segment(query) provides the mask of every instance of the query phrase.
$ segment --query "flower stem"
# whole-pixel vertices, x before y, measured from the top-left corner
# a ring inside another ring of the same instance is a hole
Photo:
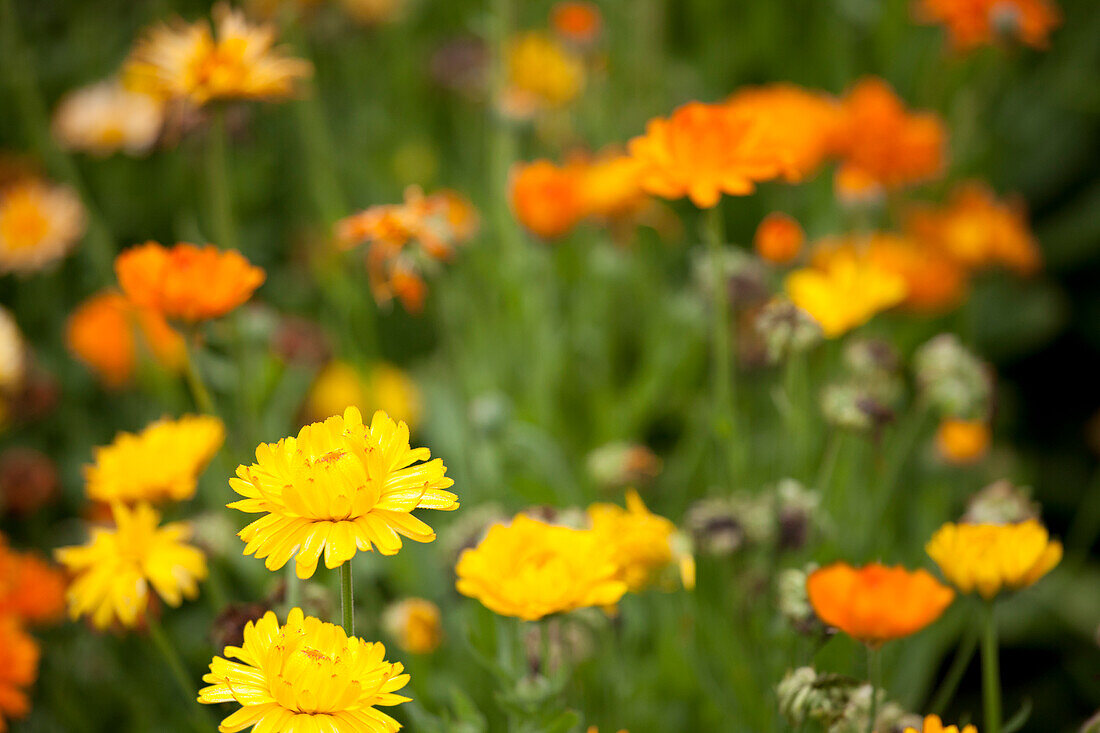
[[[929,713],[940,715],[944,711],[954,694],[976,650],[978,643],[978,635],[970,626],[961,640],[952,663],[927,709]]]
[[[210,724],[200,710],[190,705],[195,696],[195,691],[193,683],[177,650],[158,619],[151,613],[147,613],[146,618],[146,623],[152,640],[164,658],[171,672],[173,679],[189,704],[189,716],[194,727],[197,731],[204,732],[210,730]]]
[[[720,207],[716,205],[705,212],[704,237],[707,243],[712,273],[711,291],[712,299],[712,357],[713,385],[716,411],[715,428],[719,441],[724,444],[728,458],[729,481],[736,480],[738,473],[738,462],[735,457],[738,447],[734,444],[735,434],[733,405],[734,395],[734,375],[731,368],[731,347],[730,307],[726,277],[721,259],[724,240],[724,227]]]
[[[994,601],[985,601],[984,627],[981,644],[983,699],[985,722],[983,733],[1001,733],[1001,693],[999,673],[998,647]]]
[[[239,249],[238,239],[232,212],[232,205],[228,167],[228,139],[225,112],[224,108],[218,107],[212,109],[206,144],[206,164],[208,201],[209,229],[215,244],[224,249]]]
[[[349,559],[340,566],[342,625],[348,636],[354,636],[354,604],[351,560]]]
[[[878,711],[878,691],[881,685],[880,655],[877,647],[868,645],[868,675],[871,688],[871,692],[870,709],[866,731],[868,733],[875,733],[875,728]]]
[[[200,412],[210,415],[217,415],[215,407],[211,396],[202,379],[195,362],[192,351],[192,343],[197,340],[192,333],[190,338],[185,338],[184,359],[183,369],[185,379],[192,394],[195,403]]]
[[[294,563],[288,563],[285,570],[285,594],[284,598],[286,607],[288,611],[300,605],[301,587],[301,582],[297,575],[296,568]]]

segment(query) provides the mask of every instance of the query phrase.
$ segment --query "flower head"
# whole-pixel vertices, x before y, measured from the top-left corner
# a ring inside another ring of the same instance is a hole
[[[506,50],[507,89],[502,103],[507,113],[514,117],[527,118],[544,109],[556,109],[566,105],[578,96],[584,87],[585,71],[581,58],[551,35],[536,31],[521,33],[510,41]]]
[[[396,639],[399,646],[404,650],[414,654],[426,654],[432,652],[439,646],[442,636],[441,614],[439,608],[433,602],[420,598],[406,598],[387,607],[383,614],[382,623],[387,632]]]
[[[120,150],[136,156],[147,151],[155,144],[161,133],[165,118],[165,105],[161,99],[141,92],[128,90],[116,80],[109,80],[78,89],[63,97],[53,116],[52,131],[55,138],[64,149],[85,151],[100,156],[106,156]]]
[[[753,243],[757,254],[764,259],[775,264],[785,264],[794,260],[800,252],[805,240],[805,234],[797,220],[781,212],[772,212],[763,219],[756,230]]]
[[[62,574],[43,559],[34,554],[17,552],[8,546],[4,537],[0,534],[0,617],[12,616],[29,623],[45,623],[53,621],[63,614],[65,602],[65,580]]]
[[[176,420],[162,419],[150,424],[139,434],[120,432],[111,444],[94,450],[94,463],[85,467],[86,491],[90,500],[108,503],[116,502],[131,503],[136,502],[181,501],[194,497],[199,477],[225,440],[225,426],[219,418],[205,415],[189,415]]]
[[[1019,589],[1032,585],[1056,566],[1061,560],[1063,548],[1060,542],[1050,539],[1048,531],[1038,520],[1029,519],[1016,524],[944,524],[933,536],[926,546],[926,551],[939,567],[945,577],[963,593],[978,592],[983,598],[990,599],[1003,590]]]
[[[95,628],[104,629],[116,621],[127,627],[136,626],[149,604],[149,584],[168,605],[178,606],[184,598],[194,598],[198,592],[198,584],[207,574],[206,561],[201,551],[186,543],[191,533],[189,524],[177,522],[159,526],[160,515],[147,504],[139,504],[131,509],[122,504],[113,504],[112,510],[116,526],[109,528],[95,527],[86,545],[61,548],[56,551],[57,558],[75,577],[67,592],[70,617],[74,619],[87,614]]]
[[[0,274],[7,272],[29,272],[39,270],[64,256],[83,234],[85,227],[85,212],[77,194],[67,187],[54,185],[35,179],[26,179],[11,184],[0,191]]]
[[[528,230],[540,237],[551,239],[565,235],[575,227],[587,214],[580,185],[580,178],[573,166],[559,166],[545,159],[517,165],[512,171],[510,179],[510,203],[517,220]]]
[[[499,614],[533,621],[548,615],[594,606],[610,606],[617,603],[627,590],[612,550],[600,535],[593,531],[548,524],[519,514],[508,524],[495,524],[475,548],[463,551],[456,566],[456,587],[460,593],[478,600],[489,609]]]
[[[888,567],[875,562],[857,569],[845,563],[836,563],[812,572],[807,581],[807,590],[811,604],[822,621],[843,631],[853,638],[868,644],[880,644],[886,641],[911,635],[937,620],[954,598],[954,591],[941,584],[925,570],[909,571],[900,566]]]
[[[936,432],[935,442],[939,453],[947,462],[958,465],[969,465],[981,460],[988,451],[991,440],[990,427],[985,419],[967,420],[955,418],[949,418],[942,421]]]
[[[378,362],[364,372],[348,362],[333,360],[319,372],[307,396],[306,413],[310,420],[319,421],[330,415],[341,414],[349,406],[355,406],[362,412],[382,411],[409,426],[410,431],[414,431],[419,422],[423,406],[419,389],[410,375],[393,365]]]
[[[256,449],[256,464],[239,466],[230,486],[245,499],[227,505],[245,512],[265,514],[238,533],[247,544],[243,552],[265,559],[268,570],[279,570],[295,554],[297,576],[307,578],[313,576],[323,550],[327,569],[337,568],[360,551],[378,550],[385,555],[396,554],[402,545],[401,535],[418,542],[431,542],[436,538],[433,529],[411,514],[417,507],[450,511],[458,508],[457,495],[445,490],[453,484],[439,458],[431,461],[428,448],[410,448],[408,425],[396,422],[378,410],[367,428],[357,407],[348,407],[342,415],[303,427],[297,437],[287,437],[274,444],[262,443]]]
[[[203,680],[209,685],[199,690],[198,702],[209,704],[235,702],[242,706],[223,720],[218,731],[232,733],[249,728],[255,731],[278,731],[282,733],[395,733],[400,727],[396,720],[377,709],[407,702],[410,698],[395,694],[410,681],[401,664],[386,662],[384,645],[348,636],[342,628],[304,615],[299,607],[290,610],[285,625],[280,625],[273,611],[245,626],[242,646],[226,646],[223,657],[214,657]]]
[[[911,726],[907,726],[902,733],[978,733],[977,728],[973,725],[966,725],[960,730],[957,725],[945,726],[940,718],[935,715],[930,715],[924,718],[920,732]]]
[[[6,720],[23,717],[30,711],[30,700],[26,690],[35,682],[38,673],[39,649],[34,640],[24,632],[17,618],[10,616],[0,616],[0,732],[7,730]]]
[[[597,6],[590,2],[585,2],[581,0],[560,0],[551,8],[550,23],[556,33],[566,40],[578,44],[589,44],[598,38],[601,31],[603,22],[601,14]]]
[[[958,50],[969,50],[979,46],[992,44],[1001,38],[1012,38],[1032,47],[1043,49],[1049,45],[1049,34],[1062,22],[1061,13],[1053,0],[918,0],[914,12],[919,21],[946,26],[952,46]]]
[[[169,249],[153,241],[125,250],[115,259],[115,268],[120,286],[127,297],[137,306],[153,310],[166,318],[192,322],[210,319],[224,315],[247,301],[265,279],[264,270],[251,265],[237,250],[221,251],[211,245],[201,247],[188,243],[178,243]]]
[[[656,574],[671,564],[674,559],[672,540],[677,528],[669,519],[650,513],[635,490],[627,491],[625,510],[616,504],[598,503],[588,506],[587,513],[591,528],[611,550],[612,559],[619,568],[617,577],[627,584],[629,591],[638,591],[650,584]]]

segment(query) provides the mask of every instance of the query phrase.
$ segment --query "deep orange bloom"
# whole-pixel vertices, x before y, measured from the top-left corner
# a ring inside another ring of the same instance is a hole
[[[66,322],[66,343],[71,352],[93,369],[108,387],[119,387],[129,382],[137,364],[139,351],[147,348],[157,362],[166,368],[174,370],[183,366],[185,345],[181,335],[173,329],[159,313],[132,305],[129,300],[117,292],[104,291],[90,297],[77,306]]]
[[[24,632],[16,618],[11,616],[0,616],[0,733],[7,730],[6,720],[23,717],[30,711],[30,701],[26,691],[34,682],[37,677],[39,650],[34,640]]]
[[[946,129],[939,117],[931,112],[910,113],[887,83],[880,79],[871,77],[861,80],[847,94],[843,102],[844,115],[839,142],[839,151],[845,162],[859,169],[886,187],[898,187],[933,178],[940,174],[945,164]]]
[[[595,158],[573,166],[580,176],[580,195],[583,209],[586,215],[611,220],[627,218],[638,215],[650,200],[641,187],[639,164],[630,156],[610,151],[602,151]]]
[[[167,318],[193,322],[215,318],[224,315],[246,302],[265,279],[264,270],[251,265],[237,250],[221,251],[211,245],[201,247],[188,243],[179,243],[169,249],[153,241],[124,250],[115,260],[116,275],[123,292],[135,305],[153,310]]]
[[[699,208],[710,208],[717,204],[722,194],[747,195],[753,192],[757,182],[773,179],[792,170],[790,153],[769,136],[759,115],[751,114],[730,105],[691,102],[675,110],[670,117],[651,119],[644,135],[632,139],[629,144],[630,155],[639,162],[641,187],[650,194],[672,199],[688,196]]]
[[[958,465],[966,465],[975,463],[985,456],[991,443],[991,433],[988,423],[984,420],[967,420],[952,418],[943,421],[937,430],[935,440],[938,451],[943,458],[950,463]]]
[[[771,212],[760,222],[754,237],[754,247],[759,257],[776,264],[786,264],[797,258],[805,241],[805,233],[797,220],[782,212]]]
[[[598,8],[593,3],[574,0],[563,0],[554,5],[551,11],[550,22],[555,31],[564,38],[575,43],[590,43],[598,37],[602,27],[602,17]]]
[[[1056,4],[1050,0],[917,0],[913,13],[919,21],[945,25],[953,47],[958,50],[967,50],[980,46],[992,44],[1001,38],[1010,37],[1035,48],[1046,49],[1049,44],[1049,35],[1062,21],[1061,14]]]
[[[0,616],[13,616],[30,623],[46,623],[59,619],[63,613],[65,604],[64,597],[66,585],[63,574],[37,555],[17,552],[7,546],[5,538],[0,534]]]
[[[549,239],[562,236],[574,228],[586,215],[579,175],[573,166],[559,166],[548,160],[541,159],[533,162],[518,165],[512,170],[510,184],[510,200],[512,209],[518,221],[527,229],[538,236]]]
[[[813,572],[806,581],[809,599],[818,617],[824,622],[841,630],[857,640],[872,645],[913,634],[937,620],[954,599],[954,591],[938,582],[932,575],[922,569],[911,572],[900,566],[888,567],[875,562],[858,569],[845,563],[835,563]]]

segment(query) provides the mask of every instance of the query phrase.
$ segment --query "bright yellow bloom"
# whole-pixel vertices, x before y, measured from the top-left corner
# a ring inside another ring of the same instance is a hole
[[[532,621],[554,613],[562,613],[585,607],[614,605],[629,588],[619,577],[620,568],[608,543],[594,531],[547,524],[520,514],[509,525],[495,524],[475,548],[463,551],[456,566],[456,588],[462,594],[476,599],[496,613]]]
[[[619,568],[617,577],[627,584],[629,591],[638,591],[647,586],[658,572],[671,564],[674,559],[672,540],[677,528],[670,520],[654,514],[649,511],[636,491],[630,489],[626,496],[626,510],[614,504],[598,503],[589,506],[587,513],[592,529],[611,550],[613,560]]]
[[[441,615],[438,607],[430,601],[420,598],[407,598],[389,606],[383,614],[382,623],[388,634],[397,639],[398,644],[403,650],[416,654],[425,654],[434,651],[440,644],[442,637]]]
[[[67,187],[53,185],[37,180],[29,179],[12,184],[0,192],[0,274],[7,272],[27,272],[39,270],[64,256],[83,234],[85,226],[85,212],[78,195]]]
[[[303,427],[297,437],[287,437],[274,444],[261,443],[256,450],[256,464],[239,466],[230,486],[245,499],[227,505],[245,512],[265,514],[238,533],[247,544],[243,552],[265,559],[268,570],[279,570],[296,554],[296,572],[301,579],[313,576],[323,549],[326,568],[333,569],[350,560],[358,550],[371,551],[376,547],[384,555],[396,554],[402,545],[401,535],[418,542],[431,542],[436,538],[433,529],[410,513],[419,507],[449,511],[459,508],[456,495],[446,490],[454,482],[445,476],[446,468],[439,459],[431,460],[429,448],[411,449],[407,424],[395,422],[381,410],[375,413],[368,429],[357,407],[348,407],[342,415]]]
[[[153,28],[136,44],[124,73],[125,84],[130,88],[168,99],[183,99],[197,106],[219,99],[268,99],[288,97],[292,94],[297,81],[310,75],[312,68],[307,61],[288,57],[275,46],[275,27],[269,24],[253,25],[246,20],[242,12],[233,10],[225,3],[214,7],[215,33],[205,20],[189,25],[179,21],[170,26],[162,24]]]
[[[785,283],[786,292],[796,305],[809,313],[821,326],[826,337],[835,338],[868,321],[876,314],[901,303],[906,297],[907,292],[904,278],[883,268],[868,258],[850,250],[838,250],[814,267],[797,270],[788,276]]]
[[[987,524],[947,523],[938,529],[926,546],[926,551],[939,567],[946,579],[964,593],[978,592],[983,598],[990,599],[1005,589],[1017,589],[1030,586],[1054,568],[1061,560],[1063,549],[1060,542],[1050,539],[1048,531],[1038,520],[1031,519],[1015,524]]]
[[[188,415],[177,420],[161,419],[150,424],[139,434],[120,432],[111,444],[94,450],[94,463],[85,467],[88,499],[103,502],[132,502],[184,501],[194,496],[199,476],[223,444],[225,436],[224,424],[217,417]]]
[[[349,406],[358,407],[361,412],[373,412],[376,408],[409,425],[410,431],[415,431],[422,411],[421,395],[415,383],[407,373],[390,364],[378,363],[369,369],[365,374],[348,362],[334,360],[324,367],[317,375],[307,397],[306,413],[309,420],[322,420],[329,415],[340,414]]]
[[[941,719],[935,715],[929,715],[924,720],[920,732],[912,727],[906,727],[903,733],[978,733],[977,728],[973,725],[968,725],[960,730],[956,725],[944,726]]]
[[[165,117],[164,101],[151,95],[126,89],[117,80],[109,80],[78,89],[66,95],[57,106],[52,122],[53,135],[60,145],[66,149],[85,151],[102,157],[121,150],[132,155],[144,153],[154,145],[161,133]]]
[[[161,516],[147,504],[139,504],[131,509],[122,504],[113,504],[112,509],[116,526],[112,528],[93,528],[90,540],[86,545],[56,549],[56,557],[75,577],[67,592],[70,617],[74,619],[87,614],[95,627],[102,629],[117,621],[126,627],[135,627],[149,604],[148,588],[150,584],[163,601],[177,607],[184,598],[194,598],[198,592],[198,582],[206,578],[207,569],[203,552],[186,543],[191,534],[190,524],[178,522],[158,526]]]
[[[557,108],[567,104],[578,96],[584,86],[585,74],[583,63],[579,57],[551,36],[540,32],[526,32],[512,39],[507,48],[507,99],[503,101],[507,110],[519,117],[526,117],[544,108]]]
[[[217,729],[223,733],[234,733],[251,727],[255,733],[391,733],[401,728],[396,720],[376,708],[404,703],[411,699],[394,693],[410,681],[401,664],[385,661],[385,647],[380,643],[368,643],[357,637],[349,637],[341,627],[305,616],[300,608],[290,610],[286,624],[281,626],[273,611],[244,627],[242,647],[226,646],[223,657],[214,657],[203,680],[210,685],[199,690],[198,702],[209,704],[235,701],[242,707],[224,719]]]

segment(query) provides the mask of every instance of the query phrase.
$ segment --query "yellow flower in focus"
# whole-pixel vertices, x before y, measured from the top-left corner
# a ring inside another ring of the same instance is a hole
[[[84,151],[100,156],[106,156],[120,150],[132,155],[144,153],[154,145],[160,135],[165,119],[165,106],[162,100],[148,94],[126,89],[118,81],[109,80],[78,89],[63,97],[53,116],[52,131],[56,140],[64,149]]]
[[[191,534],[190,524],[175,522],[159,526],[160,515],[147,504],[139,504],[131,509],[122,504],[114,504],[112,508],[115,524],[112,528],[93,527],[90,540],[86,545],[60,548],[55,551],[58,561],[75,576],[67,592],[70,617],[75,619],[86,614],[96,628],[105,629],[116,620],[125,627],[133,627],[139,622],[149,603],[148,586],[152,586],[162,600],[172,606],[178,606],[184,598],[194,598],[198,592],[198,583],[207,576],[206,562],[202,552],[186,543]]]
[[[559,108],[569,103],[578,96],[584,86],[585,72],[581,59],[551,36],[541,32],[526,32],[512,39],[506,51],[507,85],[507,99],[503,101],[507,110],[525,118],[543,108]]]
[[[967,420],[952,418],[943,421],[937,429],[935,440],[936,446],[941,456],[950,463],[958,465],[972,464],[982,459],[988,452],[991,440],[991,433],[988,423],[984,420]]]
[[[973,725],[967,725],[960,730],[956,725],[944,726],[941,719],[935,715],[930,715],[925,718],[919,731],[910,726],[906,727],[903,733],[978,733],[977,728]]]
[[[23,629],[17,618],[10,616],[0,616],[0,732],[8,730],[5,721],[23,717],[30,711],[30,700],[27,690],[37,679],[40,652],[37,644]]]
[[[670,520],[654,514],[649,511],[636,491],[631,490],[626,493],[626,509],[607,503],[597,503],[588,507],[587,512],[591,528],[611,550],[612,559],[619,568],[617,577],[626,583],[630,591],[635,592],[648,586],[657,573],[671,564],[674,560],[672,540],[677,528]]]
[[[229,485],[245,499],[227,505],[244,512],[265,514],[238,533],[247,544],[243,552],[264,559],[268,570],[278,570],[296,554],[296,573],[301,579],[313,576],[323,550],[326,568],[333,569],[352,559],[357,550],[370,551],[376,547],[384,555],[396,554],[402,546],[401,535],[418,542],[431,542],[436,538],[433,529],[410,513],[419,507],[449,511],[459,508],[456,495],[444,489],[454,485],[440,459],[430,460],[429,448],[410,448],[408,427],[378,410],[367,428],[357,407],[348,407],[342,415],[303,427],[297,437],[287,437],[274,444],[261,443],[256,450],[256,464],[240,467]]]
[[[978,592],[984,599],[989,599],[1006,589],[1018,589],[1030,586],[1054,568],[1061,560],[1063,549],[1060,542],[1050,539],[1048,531],[1038,520],[1031,519],[1015,524],[987,524],[947,523],[938,529],[926,546],[926,551],[939,567],[946,579],[964,593]]]
[[[348,636],[341,627],[305,616],[299,607],[289,611],[286,624],[280,625],[275,614],[269,611],[259,620],[245,624],[242,647],[226,646],[223,657],[214,657],[203,680],[209,685],[199,690],[198,702],[208,704],[235,702],[242,706],[223,720],[217,729],[223,733],[235,733],[249,727],[256,731],[287,733],[394,733],[401,727],[396,720],[376,708],[409,702],[410,698],[395,694],[410,681],[401,664],[386,662],[384,645]]]
[[[189,415],[176,420],[162,419],[152,423],[139,434],[120,432],[111,444],[94,450],[94,463],[85,467],[86,491],[90,500],[108,503],[116,502],[131,503],[136,502],[183,501],[192,498],[196,491],[198,479],[225,440],[225,426],[219,418],[205,415]]]
[[[509,525],[495,524],[476,547],[463,551],[456,566],[456,588],[462,594],[476,599],[496,613],[532,621],[551,614],[567,612],[586,607],[605,607],[615,605],[629,588],[620,578],[620,568],[608,543],[594,531],[547,524],[520,514]]]
[[[383,614],[382,623],[388,634],[397,639],[399,645],[403,650],[416,654],[426,654],[435,650],[440,644],[442,637],[441,615],[438,607],[430,601],[419,598],[408,598],[388,606]]]
[[[26,179],[12,184],[0,192],[0,274],[7,272],[29,272],[39,270],[64,256],[85,232],[85,212],[78,195],[67,187],[52,185],[35,179]]]
[[[319,372],[308,394],[306,411],[309,421],[319,421],[330,415],[342,414],[348,406],[357,407],[361,413],[379,410],[408,425],[411,432],[416,430],[422,411],[421,395],[415,383],[407,373],[390,364],[379,363],[370,368],[365,376],[353,364],[334,359]]]
[[[907,297],[906,281],[897,274],[884,269],[858,253],[842,249],[835,252],[815,266],[794,271],[786,278],[785,289],[792,302],[810,314],[820,325],[826,337],[835,338],[868,321],[876,314],[899,304]]]
[[[205,20],[190,25],[179,21],[170,26],[162,24],[153,28],[135,45],[124,71],[124,82],[128,88],[166,99],[180,99],[199,107],[213,100],[234,99],[277,99],[293,95],[296,82],[311,75],[312,67],[307,61],[289,57],[275,46],[275,27],[270,24],[255,25],[248,22],[242,13],[221,2],[213,10],[214,32]]]
[[[23,381],[26,370],[26,359],[27,348],[22,334],[13,316],[7,309],[0,306],[0,390],[12,390],[20,385]]]

